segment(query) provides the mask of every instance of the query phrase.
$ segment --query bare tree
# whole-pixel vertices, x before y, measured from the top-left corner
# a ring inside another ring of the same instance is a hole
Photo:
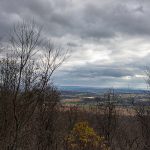
[[[104,103],[99,103],[98,101],[97,106],[97,110],[98,108],[96,115],[96,117],[98,125],[99,133],[105,136],[105,138],[107,141],[109,146],[112,147],[113,141],[112,141],[116,132],[117,126],[118,116],[117,114],[115,102],[118,100],[118,96],[114,93],[114,90],[109,90],[105,95],[104,93],[103,102]]]
[[[147,93],[145,94],[147,95],[146,98],[147,98],[146,101],[148,102],[144,103],[139,103],[136,107],[135,109],[136,113],[136,117],[139,124],[142,138],[143,142],[142,141],[143,145],[143,150],[147,150],[150,149],[150,143],[149,145],[150,141],[150,107],[149,109],[150,100],[149,93],[150,95],[149,91],[150,85],[150,69],[148,68],[146,72],[146,77],[147,75],[146,81],[148,89]]]
[[[4,58],[0,59],[0,105],[1,103],[0,112],[1,117],[0,124],[0,139],[0,143],[2,149],[15,150],[19,148],[23,148],[24,145],[22,145],[25,138],[31,129],[32,119],[35,118],[36,114],[43,115],[44,106],[50,98],[49,106],[54,106],[49,108],[53,109],[58,101],[59,94],[53,90],[51,82],[51,77],[54,71],[65,61],[66,57],[66,53],[62,53],[62,49],[56,49],[55,46],[50,43],[46,44],[43,53],[46,53],[42,57],[40,62],[33,58],[38,58],[38,53],[40,49],[43,49],[43,44],[40,36],[41,34],[41,28],[37,26],[35,22],[32,22],[26,22],[20,23],[14,26],[11,33],[10,37],[11,53]],[[44,118],[46,117],[45,121],[50,117],[52,119],[47,113],[49,109],[44,110]],[[47,96],[47,90],[51,93],[50,97]],[[29,131],[25,130],[28,126]],[[53,113],[49,111],[49,113]]]

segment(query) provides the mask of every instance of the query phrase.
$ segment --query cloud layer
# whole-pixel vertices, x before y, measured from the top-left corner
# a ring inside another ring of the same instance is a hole
[[[46,37],[50,38],[59,43],[67,46],[70,50],[71,57],[68,60],[55,75],[54,79],[57,84],[62,85],[80,85],[84,86],[119,87],[125,87],[129,86],[134,87],[144,88],[144,74],[145,66],[149,66],[150,62],[149,58],[150,54],[150,22],[149,18],[150,14],[150,1],[148,0],[105,0],[64,0],[12,0],[14,1],[6,0],[0,0],[0,36],[3,37],[16,22],[26,19],[35,19],[39,25],[43,25],[44,29],[43,33]]]

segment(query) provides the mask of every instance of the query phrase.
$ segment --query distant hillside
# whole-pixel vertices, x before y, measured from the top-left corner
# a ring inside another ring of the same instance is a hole
[[[110,88],[106,88],[90,87],[74,86],[60,86],[57,88],[61,91],[66,92],[68,91],[69,92],[89,93],[95,93],[95,94],[99,93],[99,94],[107,92]],[[120,88],[116,88],[114,89],[115,93],[126,93],[139,94],[143,94],[148,92],[146,90],[136,89]]]

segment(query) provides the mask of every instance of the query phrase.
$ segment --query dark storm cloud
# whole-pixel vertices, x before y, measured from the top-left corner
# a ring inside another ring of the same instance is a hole
[[[101,77],[106,77],[119,78],[129,76],[134,76],[136,74],[135,70],[131,70],[130,68],[112,68],[112,66],[106,66],[100,67],[102,66],[98,66],[94,65],[96,66],[91,65],[87,64],[89,65],[83,67],[79,67],[70,71],[66,72],[67,73],[71,76],[82,78],[90,78],[88,79],[92,78]]]
[[[0,25],[1,31],[5,30],[6,31],[13,21],[13,23],[20,19],[29,18],[35,18],[39,23],[44,25],[47,30],[49,30],[49,34],[51,34],[54,36],[63,36],[66,34],[76,35],[81,38],[93,38],[97,39],[106,38],[111,38],[119,33],[122,34],[122,33],[132,35],[132,34],[137,35],[142,34],[146,35],[150,33],[150,21],[146,18],[150,15],[149,6],[149,2],[145,1],[143,3],[139,3],[137,0],[129,1],[112,0],[102,1],[101,2],[97,0],[92,1],[86,0],[87,1],[72,0],[74,1],[68,0],[23,0],[13,0],[13,2],[9,0],[0,0],[0,18],[1,22]]]

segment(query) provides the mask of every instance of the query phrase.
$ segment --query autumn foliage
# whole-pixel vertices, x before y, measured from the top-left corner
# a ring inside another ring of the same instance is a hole
[[[93,128],[89,127],[88,122],[80,122],[75,124],[73,129],[67,138],[67,143],[70,150],[88,150],[93,149],[98,150],[96,149],[101,150],[108,150],[108,148],[105,143],[104,138],[104,137],[97,135]]]

